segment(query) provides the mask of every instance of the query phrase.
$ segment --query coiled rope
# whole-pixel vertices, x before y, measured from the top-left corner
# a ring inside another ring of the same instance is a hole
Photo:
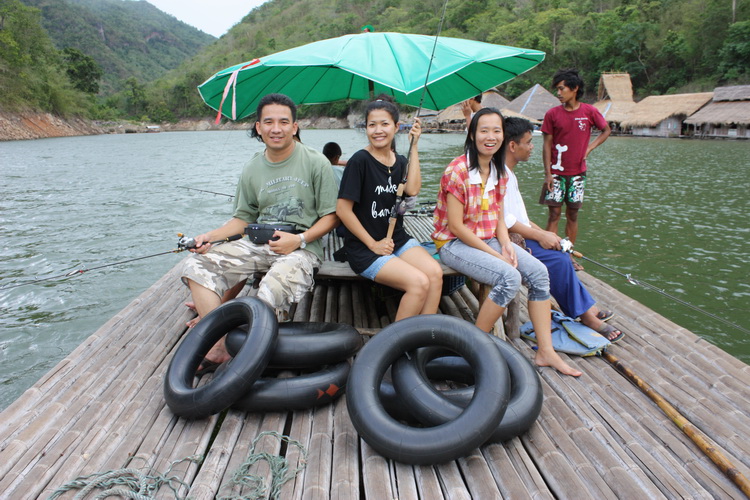
[[[282,486],[294,478],[307,466],[307,450],[300,442],[274,431],[265,431],[256,436],[252,443],[246,459],[232,475],[230,479],[220,486],[217,500],[257,500],[263,498],[278,500]],[[92,500],[98,500],[117,495],[127,499],[138,500],[155,500],[157,494],[162,487],[167,486],[176,500],[185,500],[190,496],[180,496],[179,490],[189,491],[190,485],[172,473],[174,467],[182,462],[201,463],[205,457],[194,455],[171,463],[169,469],[163,474],[150,468],[141,469],[128,467],[79,477],[55,490],[46,500],[53,500],[70,491],[81,490],[75,495],[74,500],[82,500],[96,493]],[[271,436],[299,449],[301,456],[299,467],[291,469],[285,457],[263,452],[256,452],[256,447],[259,441],[266,436]],[[264,476],[250,474],[251,466],[264,460],[270,468],[270,484],[266,485]],[[225,490],[229,490],[227,494],[220,494]],[[164,498],[163,494],[158,498]]]

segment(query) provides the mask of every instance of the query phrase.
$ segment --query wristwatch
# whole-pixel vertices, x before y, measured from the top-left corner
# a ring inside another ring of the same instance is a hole
[[[299,233],[300,241],[300,247],[298,247],[302,249],[306,248],[307,243],[303,233]]]

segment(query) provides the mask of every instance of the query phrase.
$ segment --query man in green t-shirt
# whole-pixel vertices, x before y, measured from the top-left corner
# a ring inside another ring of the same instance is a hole
[[[203,317],[221,304],[224,294],[259,270],[266,272],[256,295],[282,315],[312,287],[314,269],[320,266],[323,255],[320,239],[339,224],[335,211],[337,190],[329,161],[320,153],[294,140],[298,128],[295,103],[283,94],[270,94],[263,97],[257,107],[257,120],[251,134],[265,144],[265,151],[254,156],[245,167],[237,187],[233,218],[221,227],[195,237],[196,247],[184,266],[182,280],[189,286],[198,316]],[[243,232],[250,223],[292,224],[296,230],[289,232],[276,230],[268,243],[256,244],[244,239],[213,246],[209,242],[220,241]],[[204,364],[225,362],[229,357],[222,338],[207,355]]]

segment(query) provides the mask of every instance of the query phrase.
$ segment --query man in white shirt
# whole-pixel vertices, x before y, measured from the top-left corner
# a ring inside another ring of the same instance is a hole
[[[619,340],[624,336],[623,332],[605,322],[613,316],[612,312],[598,310],[594,300],[577,277],[568,254],[561,251],[560,238],[557,234],[544,230],[529,220],[514,171],[517,163],[528,161],[533,150],[532,137],[533,126],[528,120],[512,117],[505,118],[504,139],[506,145],[505,162],[508,179],[504,201],[505,222],[509,232],[518,233],[525,239],[528,250],[547,267],[550,279],[550,293],[557,301],[564,314],[573,318],[580,318],[582,323],[598,332],[612,342]]]

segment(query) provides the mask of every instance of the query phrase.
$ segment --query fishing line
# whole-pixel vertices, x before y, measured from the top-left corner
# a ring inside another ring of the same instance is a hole
[[[611,267],[596,261],[572,249],[568,252],[576,257],[581,258],[590,262],[624,278],[630,283],[656,292],[672,300],[706,316],[723,323],[728,326],[735,328],[745,333],[750,334],[750,330],[734,323],[674,296],[659,288],[645,281],[637,279],[630,274],[623,273]]]
[[[181,235],[177,248],[166,251],[105,264],[92,267],[83,267],[63,274],[7,285],[1,286],[0,290],[12,289],[22,286],[40,283],[48,281],[67,278],[83,274],[87,272],[115,266],[173,253],[178,253],[195,247],[195,241],[191,238],[182,237]],[[225,242],[238,240],[244,235],[238,234],[221,240],[210,242],[211,245],[217,245]]]

